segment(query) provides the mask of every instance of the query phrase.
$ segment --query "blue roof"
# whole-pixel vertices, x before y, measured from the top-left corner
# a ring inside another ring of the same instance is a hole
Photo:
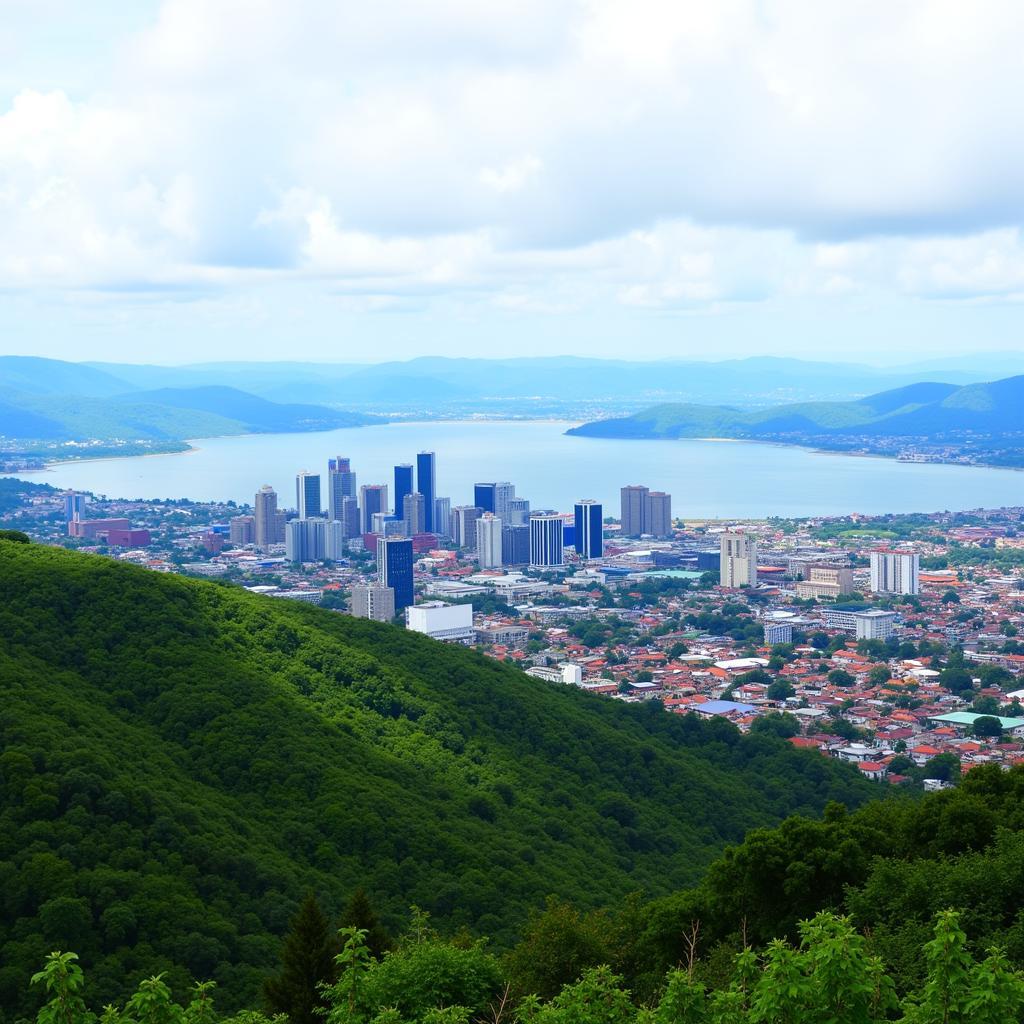
[[[724,700],[715,700],[692,706],[694,710],[701,714],[720,715],[732,713],[749,713],[756,710],[755,706],[747,704]]]

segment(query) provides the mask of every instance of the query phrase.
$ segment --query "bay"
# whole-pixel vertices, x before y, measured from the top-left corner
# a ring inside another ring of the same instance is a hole
[[[198,439],[191,453],[57,464],[23,478],[120,498],[186,498],[199,501],[228,500],[249,504],[259,486],[268,482],[278,491],[282,506],[295,505],[295,473],[304,469],[325,473],[328,457],[349,456],[359,484],[393,483],[393,465],[414,462],[418,450],[437,452],[437,495],[452,497],[452,505],[471,504],[474,481],[510,480],[533,507],[568,511],[580,497],[603,501],[607,514],[619,515],[619,487],[637,482],[672,494],[674,515],[693,518],[744,518],[898,512],[926,512],[1024,504],[1024,474],[1013,470],[934,464],[903,463],[889,459],[847,456],[759,443],[705,440],[665,441],[621,440],[565,436],[569,422],[497,420],[408,422],[307,434],[268,434]]]

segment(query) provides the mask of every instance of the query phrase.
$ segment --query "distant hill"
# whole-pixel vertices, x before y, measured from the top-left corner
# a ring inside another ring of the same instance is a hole
[[[132,386],[113,374],[86,364],[30,356],[0,356],[0,390],[45,395],[71,394],[92,397],[107,397],[132,390]]]
[[[276,964],[280,937],[304,892],[312,888],[335,913],[359,884],[392,923],[416,903],[447,930],[467,925],[503,944],[512,941],[529,913],[551,892],[595,908],[642,889],[658,896],[695,881],[712,858],[754,826],[776,823],[792,811],[819,814],[830,799],[856,805],[881,791],[849,766],[766,735],[741,736],[731,724],[668,713],[658,704],[630,706],[528,677],[516,668],[399,628],[248,593],[240,588],[160,574],[97,556],[0,540],[0,925],[0,1008],[11,1022],[31,1013],[27,977],[52,948],[80,953],[97,1005],[118,998],[140,978],[179,965],[169,983],[186,989],[190,977],[215,979],[221,1009],[256,1004],[260,979]]]
[[[568,432],[580,436],[628,438],[690,438],[714,436],[741,438],[796,439],[802,436],[830,437],[923,437],[939,439],[970,433],[989,437],[1012,436],[1024,433],[1024,375],[988,383],[958,386],[930,381],[875,394],[857,401],[804,403],[774,406],[753,411],[724,406],[669,404],[657,405],[629,416],[589,422]]]
[[[378,421],[375,416],[314,405],[280,404],[224,385],[192,388],[168,388],[142,392],[132,391],[105,398],[78,394],[30,393],[15,391],[0,392],[0,436],[22,440],[184,440],[190,438],[264,432],[302,432],[356,426]]]

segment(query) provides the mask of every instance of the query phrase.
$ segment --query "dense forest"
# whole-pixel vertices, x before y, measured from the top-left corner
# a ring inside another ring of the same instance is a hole
[[[830,799],[854,807],[881,791],[853,770],[764,734],[742,737],[730,724],[668,714],[659,705],[625,706],[525,676],[517,669],[394,627],[248,594],[239,588],[163,575],[98,557],[0,539],[0,1006],[8,1022],[34,1010],[39,998],[26,981],[52,949],[76,950],[99,1005],[125,999],[142,978],[163,971],[176,992],[194,978],[212,978],[225,1011],[254,1006],[292,915],[309,889],[335,909],[363,885],[387,926],[400,930],[412,904],[424,909],[446,935],[468,928],[500,950],[512,947],[547,893],[574,902],[582,913],[621,905],[635,889],[660,897],[697,882],[724,847],[793,813],[819,815]]]

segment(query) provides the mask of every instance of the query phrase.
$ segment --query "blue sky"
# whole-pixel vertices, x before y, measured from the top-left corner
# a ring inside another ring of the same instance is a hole
[[[374,360],[422,355],[586,354],[608,356],[707,358],[777,354],[897,363],[982,351],[1019,351],[1024,278],[1022,149],[1024,7],[1013,3],[761,3],[633,0],[381,0],[373,4],[312,0],[177,0],[83,4],[74,0],[4,0],[0,29],[0,352],[174,363],[217,358]]]

